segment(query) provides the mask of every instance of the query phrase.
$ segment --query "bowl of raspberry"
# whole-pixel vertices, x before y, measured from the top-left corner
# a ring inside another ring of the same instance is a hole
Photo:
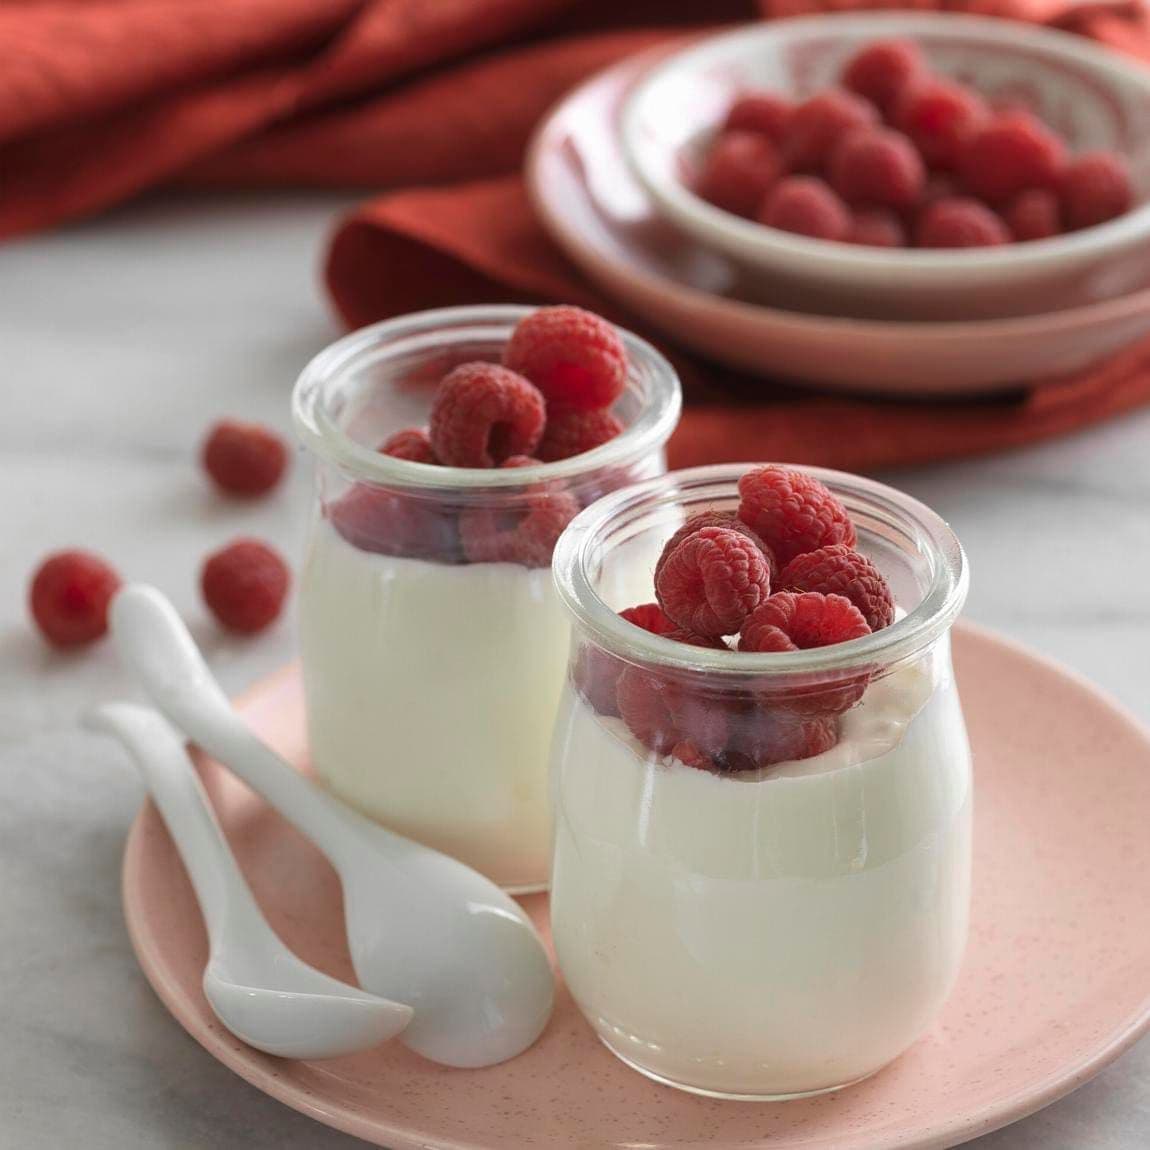
[[[662,212],[681,230],[738,261],[752,286],[794,310],[889,319],[967,319],[1039,314],[1126,294],[1147,283],[1150,245],[1150,70],[1077,36],[1004,21],[957,14],[874,13],[779,21],[706,38],[656,64],[631,93],[622,115],[622,144],[629,163]]]
[[[724,1098],[781,1099],[820,1093],[867,1077],[901,1053],[927,1029],[954,985],[966,941],[970,889],[971,757],[950,660],[949,630],[965,599],[968,579],[962,548],[947,525],[925,506],[882,484],[842,473],[769,464],[719,466],[676,472],[608,496],[576,518],[556,546],[554,575],[574,625],[569,677],[552,750],[556,837],[551,903],[552,934],[566,985],[603,1042],[627,1064],[664,1084]],[[645,539],[659,555],[640,600],[620,596]]]
[[[546,780],[550,735],[565,675],[570,626],[549,574],[554,545],[571,518],[604,493],[665,472],[664,444],[678,421],[679,383],[671,366],[644,341],[581,309],[481,306],[422,312],[365,328],[334,343],[308,365],[295,388],[296,431],[316,462],[316,501],[299,591],[301,652],[311,763],[325,784],[353,806],[397,831],[451,854],[514,892],[543,889],[549,878],[551,829]]]

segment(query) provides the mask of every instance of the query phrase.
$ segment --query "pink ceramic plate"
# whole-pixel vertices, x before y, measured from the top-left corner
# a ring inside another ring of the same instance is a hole
[[[952,1146],[1025,1115],[1076,1087],[1127,1048],[1150,1021],[1150,836],[1150,734],[1087,683],[986,632],[960,625],[954,634],[957,672],[970,727],[976,762],[975,882],[971,941],[960,981],[937,1027],[893,1065],[860,1086],[820,1098],[776,1104],[722,1102],[694,1097],[653,1083],[621,1065],[599,1044],[561,987],[552,1024],[532,1050],[503,1066],[477,1071],[442,1070],[394,1044],[363,1055],[314,1064],[273,1059],[241,1044],[220,1028],[200,991],[207,942],[186,876],[154,807],[145,806],[129,837],[124,865],[124,901],[129,930],[142,967],[170,1011],[207,1050],[265,1092],[326,1123],[395,1150],[593,1150],[603,1148],[762,1150],[903,1150]],[[299,955],[341,978],[353,977],[342,939],[340,893],[334,874],[310,847],[226,773],[209,763],[204,777],[242,864],[276,930]],[[296,762],[305,759],[298,675],[291,668],[256,687],[241,704],[249,723]],[[542,926],[548,918],[545,895],[529,901]]]
[[[1150,331],[1150,288],[1102,302],[1029,317],[963,322],[900,322],[815,315],[788,309],[786,298],[773,298],[766,287],[747,285],[730,259],[700,245],[662,219],[622,158],[618,128],[621,105],[636,82],[667,48],[622,63],[588,81],[560,103],[537,132],[528,161],[528,186],[546,228],[567,255],[604,291],[674,339],[724,364],[762,374],[842,389],[897,394],[970,394],[1053,378],[1091,366]]]

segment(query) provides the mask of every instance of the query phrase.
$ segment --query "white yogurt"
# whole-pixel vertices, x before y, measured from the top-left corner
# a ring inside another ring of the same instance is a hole
[[[926,665],[903,669],[872,685],[860,705],[845,715],[840,743],[824,755],[754,775],[726,776],[691,769],[671,759],[653,763],[619,720],[601,718],[569,691],[557,728],[555,746],[556,853],[552,887],[552,927],[560,964],[573,996],[605,1042],[624,1059],[656,1077],[703,1092],[752,1096],[782,1096],[831,1089],[872,1073],[906,1049],[931,1023],[954,982],[965,943],[969,896],[971,785],[969,747],[952,681],[933,684]],[[944,644],[934,655],[937,668],[949,667]]]

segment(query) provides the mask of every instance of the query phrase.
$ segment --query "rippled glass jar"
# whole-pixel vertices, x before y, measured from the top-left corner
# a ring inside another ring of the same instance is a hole
[[[294,414],[298,433],[316,460],[317,500],[300,587],[301,643],[311,761],[331,791],[389,827],[452,854],[514,892],[543,888],[550,872],[551,826],[547,798],[547,751],[565,675],[570,628],[549,573],[553,542],[573,515],[607,491],[665,472],[664,445],[679,418],[679,383],[669,364],[644,341],[622,332],[631,366],[626,390],[613,408],[625,428],[613,441],[583,455],[541,466],[509,470],[460,469],[428,465],[382,455],[377,446],[397,429],[425,425],[436,384],[454,365],[475,360],[498,361],[513,328],[529,308],[489,306],[428,311],[368,327],[334,343],[307,365],[295,389]]]
[[[916,1040],[935,1018],[954,983],[966,940],[970,881],[971,759],[951,664],[949,630],[965,599],[967,576],[963,551],[947,525],[927,507],[883,485],[845,474],[808,468],[843,500],[857,528],[860,549],[884,572],[897,606],[893,625],[846,644],[783,654],[704,649],[649,634],[619,617],[617,610],[652,598],[650,556],[695,511],[738,507],[737,481],[746,466],[723,466],[674,473],[607,497],[579,515],[562,536],[553,558],[556,581],[575,626],[570,673],[552,750],[556,838],[551,907],[554,942],[568,988],[599,1036],[623,1061],[653,1078],[690,1091],[722,1097],[780,1099],[832,1090],[874,1073]],[[633,594],[635,568],[647,575],[645,593]]]

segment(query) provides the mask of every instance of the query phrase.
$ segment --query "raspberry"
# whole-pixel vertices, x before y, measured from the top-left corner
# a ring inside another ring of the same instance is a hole
[[[593,709],[602,715],[615,716],[619,714],[616,699],[616,688],[619,676],[626,664],[611,654],[591,644],[585,643],[579,649],[572,671],[573,683]],[[664,636],[674,630],[674,625],[655,602],[624,609],[620,613],[621,617],[648,632]]]
[[[932,204],[940,200],[958,198],[962,197],[962,192],[953,176],[942,172],[932,172],[928,174],[917,208],[921,211]]]
[[[972,193],[990,202],[1001,202],[1028,188],[1054,186],[1065,157],[1064,143],[1031,114],[1016,111],[995,117],[973,133],[960,149],[958,171],[965,187]]]
[[[434,453],[443,464],[455,467],[491,468],[513,455],[530,455],[540,442],[545,422],[544,398],[535,386],[513,370],[486,362],[472,362],[455,367],[442,381],[435,396],[430,417],[430,440]]]
[[[739,481],[740,505],[738,517],[772,548],[779,562],[784,565],[799,554],[839,542],[852,547],[856,544],[856,533],[845,508],[829,489],[818,480],[801,472],[772,465],[746,472]]]
[[[949,80],[936,78],[913,86],[905,91],[897,103],[893,117],[894,124],[910,138],[928,164],[949,167],[955,165],[966,139],[989,117],[989,109],[975,92]]]
[[[527,467],[542,466],[542,460],[535,457],[524,455],[514,455],[504,460],[500,465],[500,469],[517,469]]]
[[[1011,237],[1005,225],[995,212],[977,200],[961,197],[937,200],[921,214],[916,227],[916,244],[925,248],[953,248],[993,246],[1009,243]]]
[[[666,637],[676,630],[674,623],[666,615],[657,603],[646,603],[622,610],[620,616],[631,623],[650,633]]]
[[[1099,224],[1123,214],[1130,209],[1133,199],[1128,163],[1122,156],[1108,152],[1094,152],[1081,155],[1069,163],[1062,176],[1060,190],[1067,223],[1070,228],[1081,228]]]
[[[760,132],[733,131],[722,133],[710,148],[695,186],[698,195],[715,206],[741,216],[752,218],[766,194],[782,173],[783,165],[775,144]]]
[[[739,519],[736,512],[710,510],[698,512],[688,517],[686,521],[670,538],[664,546],[655,568],[654,579],[657,582],[666,559],[682,541],[703,527],[721,527],[740,532],[753,542],[762,551],[773,581],[779,569],[776,558],[770,548],[758,538],[750,528]]]
[[[861,613],[871,631],[877,631],[889,625],[894,620],[894,605],[889,586],[877,568],[866,556],[842,544],[836,544],[797,556],[784,568],[779,578],[779,590],[796,592],[814,592],[839,595],[849,599]]]
[[[728,646],[721,637],[704,635],[681,627],[672,626],[671,630],[664,633],[666,638],[693,646],[711,649],[729,650]]]
[[[925,64],[917,46],[905,40],[886,40],[872,43],[856,54],[843,71],[842,80],[845,87],[870,101],[885,112],[893,107],[902,93],[925,72]]]
[[[848,91],[833,89],[817,94],[796,107],[791,116],[783,150],[784,159],[791,168],[797,170],[815,170],[821,166],[841,136],[851,129],[878,123],[879,117],[874,105]]]
[[[870,203],[900,208],[908,207],[918,201],[925,183],[926,175],[922,160],[909,139],[897,132],[884,128],[859,128],[845,135],[831,153],[828,168],[832,185],[845,200],[852,203]]]
[[[504,353],[504,366],[525,376],[535,385],[550,404],[576,410],[594,410],[609,407],[623,391],[627,382],[628,362],[625,347],[616,329],[601,317],[573,306],[558,306],[539,309],[519,322],[513,332]]]
[[[882,208],[860,208],[853,213],[850,230],[845,238],[848,243],[867,246],[892,248],[905,247],[907,242],[905,229],[899,217],[892,212]]]
[[[260,425],[232,420],[221,420],[212,427],[202,447],[202,464],[210,477],[221,491],[229,495],[248,498],[266,494],[278,484],[287,466],[287,450],[282,440],[272,431]]]
[[[378,451],[382,454],[410,461],[432,464],[438,463],[426,431],[418,428],[412,428],[399,431],[391,435],[379,446]]]
[[[838,721],[834,714],[803,716],[790,714],[784,711],[767,711],[759,707],[749,712],[750,718],[743,728],[732,732],[725,752],[716,759],[720,770],[734,772],[767,768],[781,763],[809,758],[831,749],[838,741]]]
[[[459,529],[465,555],[473,563],[502,562],[513,563],[529,567],[545,567],[549,565],[555,544],[567,525],[581,509],[578,501],[569,493],[558,490],[532,490],[517,499],[517,506],[505,508],[477,508],[465,511],[460,515]]]
[[[239,539],[209,556],[201,570],[201,589],[206,604],[222,625],[232,631],[249,634],[263,630],[280,615],[290,582],[289,568],[278,553],[267,544],[254,539]]]
[[[770,578],[765,558],[757,545],[740,532],[718,527],[704,527],[691,534],[667,556],[656,583],[656,596],[667,615],[681,627],[703,636],[720,636],[737,631],[744,620],[769,594]]]
[[[749,92],[738,97],[731,106],[722,127],[723,133],[734,131],[744,131],[760,133],[778,144],[784,138],[793,107],[792,102],[777,94],[765,92]]]
[[[327,507],[327,514],[335,528],[346,541],[362,551],[453,564],[463,561],[455,515],[436,501],[359,483]]]
[[[832,189],[819,179],[807,176],[793,176],[780,181],[765,200],[758,218],[764,224],[785,231],[827,240],[842,240],[849,231],[851,219],[849,210]]]
[[[800,649],[784,630],[774,624],[763,624],[752,627],[749,620],[744,626],[744,632],[739,641],[739,650],[758,653],[783,653],[794,652]]]
[[[714,760],[709,756],[705,754],[690,740],[681,740],[672,747],[671,755],[683,765],[693,769],[706,770],[716,770],[717,766]]]
[[[626,666],[620,674],[617,682],[616,701],[619,715],[638,740],[657,754],[667,754],[678,740],[668,701],[670,684],[662,677],[634,666]]]
[[[772,595],[746,619],[740,638],[740,650],[758,650],[759,632],[762,628],[776,628],[782,631],[802,650],[833,645],[862,637],[872,632],[862,613],[851,600],[837,593],[801,592],[782,591]]]
[[[536,453],[542,461],[553,462],[584,453],[613,439],[623,430],[623,423],[607,409],[584,411],[562,409],[549,411],[545,431]]]
[[[1057,235],[1061,232],[1060,211],[1058,200],[1054,193],[1045,189],[1030,189],[1017,195],[1003,211],[1003,219],[1015,241],[1032,241]]]
[[[67,550],[50,555],[37,569],[29,589],[29,608],[34,621],[46,640],[54,646],[62,648],[87,644],[102,636],[107,631],[107,617],[110,601],[121,584],[120,577],[113,568],[97,555],[80,550]]]

